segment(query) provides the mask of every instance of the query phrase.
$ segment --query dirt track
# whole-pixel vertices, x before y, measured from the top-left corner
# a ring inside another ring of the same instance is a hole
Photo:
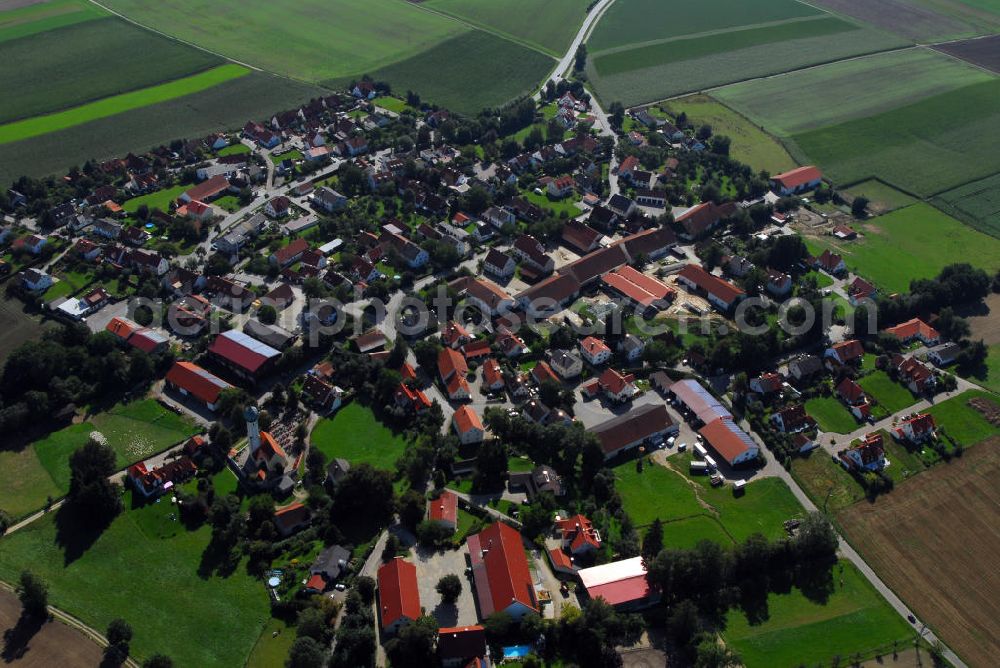
[[[887,584],[923,618],[958,655],[972,666],[993,666],[1000,655],[1000,534],[1000,439],[995,438],[969,449],[962,458],[942,465],[899,486],[872,505],[861,502],[841,512],[837,517],[848,539]]]
[[[61,668],[93,668],[101,663],[102,649],[80,632],[56,621],[49,621],[28,639],[26,645],[10,653],[6,646],[0,653],[0,661],[15,668],[50,668],[55,665]],[[17,624],[21,610],[20,604],[15,595],[0,587],[0,636]]]

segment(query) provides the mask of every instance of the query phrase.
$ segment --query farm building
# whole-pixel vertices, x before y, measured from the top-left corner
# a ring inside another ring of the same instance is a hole
[[[507,612],[513,619],[521,619],[525,614],[537,613],[539,609],[521,534],[507,524],[496,522],[479,533],[470,536],[467,540],[475,590],[481,615],[484,619],[497,612]]]
[[[690,289],[704,294],[711,303],[722,311],[728,311],[745,295],[744,291],[735,285],[721,278],[711,274],[698,265],[688,264],[677,275],[679,281]]]
[[[183,361],[176,361],[165,377],[166,385],[185,396],[191,396],[204,403],[209,410],[215,410],[221,392],[233,388],[230,384],[212,374],[194,363]]]
[[[778,195],[786,196],[815,189],[822,181],[822,172],[816,166],[803,166],[771,177],[772,186]]]
[[[747,463],[757,458],[759,452],[759,448],[751,436],[744,431],[730,418],[719,418],[707,424],[699,430],[699,434],[704,437],[706,443],[731,466]]]
[[[256,340],[242,332],[231,330],[218,335],[208,350],[210,356],[225,367],[241,378],[250,382],[255,382],[272,370],[281,355],[280,351]]]
[[[419,618],[421,614],[420,600],[415,566],[401,557],[397,557],[379,567],[377,574],[378,594],[378,610],[383,632],[389,635],[394,634],[405,625]]]
[[[620,611],[635,611],[654,605],[659,601],[660,595],[650,584],[647,577],[647,570],[641,556],[579,570],[577,574],[587,597],[593,599],[601,598]]]
[[[634,409],[598,425],[590,430],[598,436],[606,461],[645,443],[655,441],[678,431],[679,427],[671,418],[664,404],[648,404]]]

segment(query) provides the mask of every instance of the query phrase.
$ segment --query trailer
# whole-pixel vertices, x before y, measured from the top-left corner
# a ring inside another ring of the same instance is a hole
[[[695,453],[704,459],[708,455],[707,451],[705,447],[702,443],[695,443],[693,446]]]
[[[746,485],[747,484],[745,479],[742,479],[734,481],[733,486],[733,493],[738,496],[745,493]]]
[[[692,460],[690,464],[690,472],[693,474],[708,474],[709,470],[708,464],[704,461]]]
[[[717,464],[714,459],[710,456],[705,455],[704,460],[709,467],[713,471],[717,469]]]

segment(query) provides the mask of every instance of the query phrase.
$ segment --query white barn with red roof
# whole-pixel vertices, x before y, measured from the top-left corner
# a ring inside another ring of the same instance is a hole
[[[592,599],[602,598],[610,605],[619,610],[626,611],[639,610],[656,604],[660,599],[660,593],[650,584],[643,559],[641,556],[579,570],[577,575],[588,597]]]
[[[771,177],[772,186],[777,194],[784,196],[812,190],[822,183],[822,171],[814,166],[803,166]]]

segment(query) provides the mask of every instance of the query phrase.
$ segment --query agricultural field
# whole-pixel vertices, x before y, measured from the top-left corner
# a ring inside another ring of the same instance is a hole
[[[89,159],[101,160],[124,155],[130,151],[145,151],[178,138],[203,136],[221,129],[239,127],[249,119],[259,117],[263,113],[292,107],[320,94],[321,89],[258,72],[252,72],[200,92],[107,117],[29,139],[0,145],[0,182],[9,182],[24,174],[39,176],[65,171],[68,166],[83,163]]]
[[[901,650],[912,643],[912,631],[904,620],[887,604],[853,564],[841,560],[833,569],[828,582],[810,583],[809,587],[793,586],[788,592],[768,594],[763,610],[752,609],[752,621],[744,611],[731,610],[727,615],[723,638],[740,656],[743,665],[749,668],[776,666],[823,665],[837,664],[835,657],[854,657],[857,653],[866,658],[879,654],[891,654],[895,641]]]
[[[1000,173],[984,179],[967,184],[940,194],[931,200],[934,205],[963,222],[981,231],[996,237],[1000,237]]]
[[[954,43],[940,45],[934,48],[940,51],[1000,74],[1000,35],[992,35],[992,36]]]
[[[798,161],[817,163],[835,182],[846,185],[874,178],[914,195],[929,196],[1000,171],[995,130],[1000,120],[1000,80],[978,68],[927,49],[909,49],[814,68],[774,78],[736,84],[716,91],[712,94],[758,124],[782,138]],[[838,103],[850,97],[852,105]]]
[[[555,61],[549,56],[487,32],[473,30],[441,42],[436,46],[411,58],[388,65],[370,73],[377,80],[384,80],[400,91],[415,90],[425,99],[461,113],[474,114],[485,108],[500,105],[516,97],[532,93],[555,66]],[[324,83],[333,86],[343,82],[333,80]]]
[[[44,328],[42,322],[36,317],[25,312],[24,305],[19,299],[0,296],[0,359],[5,359],[15,349],[27,341],[37,339],[41,334]]]
[[[28,639],[26,651],[19,656],[14,656],[15,652],[5,649],[5,664],[14,668],[46,668],[50,666],[60,666],[60,668],[91,668],[102,663],[103,650],[98,645],[80,631],[58,621],[50,620]],[[10,648],[18,643],[17,637],[20,630],[16,631],[21,614],[22,606],[15,593],[0,587],[0,635],[6,639],[10,633]]]
[[[600,70],[600,60],[610,53],[592,53],[587,72],[597,96],[604,102],[620,101],[627,106],[635,105],[761,77],[767,77],[802,68],[906,46],[897,37],[858,25],[856,29],[798,39],[795,31],[781,27],[756,28],[750,31],[757,39],[770,34],[773,41],[715,52],[689,59],[650,64],[648,58],[638,58],[633,61],[634,69],[606,75]],[[683,52],[692,53],[705,49],[704,44],[713,44],[713,50],[724,47],[730,33],[674,41],[670,44],[688,43]],[[617,62],[627,59],[629,51],[614,55]],[[638,47],[640,52],[647,47]]]
[[[173,81],[110,97],[62,111],[11,122],[0,126],[0,144],[14,142],[66,129],[92,121],[134,110],[200,92],[236,78],[244,76],[250,72],[246,67],[233,64],[225,64],[204,72]]]
[[[248,5],[238,0],[109,0],[108,6],[135,21],[228,57],[281,75],[312,82],[364,74],[390,63],[404,60],[469,29],[457,21],[420,9],[417,5],[389,0],[370,0],[360,3],[349,0],[286,0]]]
[[[684,112],[694,125],[709,124],[715,134],[729,136],[732,140],[730,154],[734,159],[747,164],[756,171],[764,170],[770,173],[778,173],[794,168],[797,164],[780,142],[744,117],[715,100],[705,95],[695,95],[684,98],[672,100],[664,105],[673,116]]]
[[[681,12],[676,5],[655,0],[616,0],[601,19],[588,40],[588,50],[594,52],[681,36],[735,28],[748,25],[773,23],[822,15],[820,11],[794,0],[759,0],[755,2],[740,0],[706,0],[685,6]]]
[[[815,5],[871,24],[920,43],[960,39],[993,32],[1000,30],[1000,17],[986,9],[973,7],[974,2],[936,2],[932,0],[816,0]]]
[[[589,0],[509,0],[499,3],[488,0],[425,0],[420,6],[456,17],[481,29],[530,46],[560,57],[565,53],[586,15]]]
[[[9,97],[0,111],[0,123],[66,109],[103,98],[151,86],[199,72],[222,63],[222,59],[143,30],[116,18],[109,18],[80,23],[20,39],[0,42],[0,85],[6,90],[18,90],[18,94]],[[95,63],[114,63],[113,70],[94,66]],[[45,81],[45,86],[37,85],[37,81]]]
[[[26,514],[43,506],[48,496],[57,498],[68,492],[70,480],[69,459],[73,452],[84,445],[93,431],[101,432],[115,451],[120,469],[175,445],[199,431],[191,421],[166,410],[153,400],[144,400],[117,406],[82,423],[72,425],[56,432],[17,451],[0,451],[0,463],[14,467],[22,473],[16,477],[17,484],[3,486],[0,490],[0,507],[16,515]]]
[[[108,16],[106,12],[95,5],[84,0],[51,0],[50,2],[32,3],[4,10],[4,5],[0,5],[0,42],[16,39]]]
[[[405,442],[377,420],[371,410],[355,400],[339,409],[332,418],[322,419],[315,427],[310,437],[311,444],[324,453],[328,459],[343,458],[353,464],[368,463],[377,468],[394,472],[396,460],[402,455],[405,448]]]
[[[810,238],[811,244],[819,250],[829,248],[843,255],[848,268],[865,277],[887,292],[901,292],[909,290],[910,280],[935,277],[945,265],[965,261],[988,271],[995,271],[1000,264],[1000,240],[978,232],[925,203],[918,203],[869,220],[855,226],[865,237],[851,242],[836,242],[832,237]]]
[[[975,84],[876,115],[794,135],[791,140],[803,154],[825,169],[828,176],[836,182],[847,184],[875,176],[904,190],[923,196],[930,196],[1000,171],[1000,154],[998,150],[997,129],[1000,125],[1000,78],[992,81]]]
[[[930,50],[909,49],[879,54],[792,73],[779,77],[730,85],[713,92],[713,96],[747,116],[751,121],[782,137],[788,137],[802,132],[871,116],[966,86],[993,80],[989,74]],[[838,103],[849,97],[852,101],[850,105]]]
[[[269,615],[268,599],[263,584],[247,575],[241,563],[232,574],[220,575],[206,550],[212,537],[209,524],[192,529],[178,523],[176,507],[166,499],[143,505],[133,503],[129,492],[125,498],[126,510],[98,535],[87,532],[68,506],[48,515],[17,532],[0,539],[0,579],[13,583],[23,569],[29,568],[48,584],[50,602],[97,629],[104,629],[113,618],[126,618],[136,632],[131,645],[132,655],[140,660],[160,651],[169,654],[178,665],[217,668],[245,663]]]
[[[874,504],[856,504],[839,513],[837,519],[847,538],[886,583],[969,665],[991,665],[1000,651],[1000,600],[994,594],[1000,587],[1000,571],[996,567],[996,556],[1000,549],[1000,488],[994,483],[1000,472],[1000,440],[994,439],[966,451],[963,456],[920,477],[919,483],[912,482],[898,486]]]

